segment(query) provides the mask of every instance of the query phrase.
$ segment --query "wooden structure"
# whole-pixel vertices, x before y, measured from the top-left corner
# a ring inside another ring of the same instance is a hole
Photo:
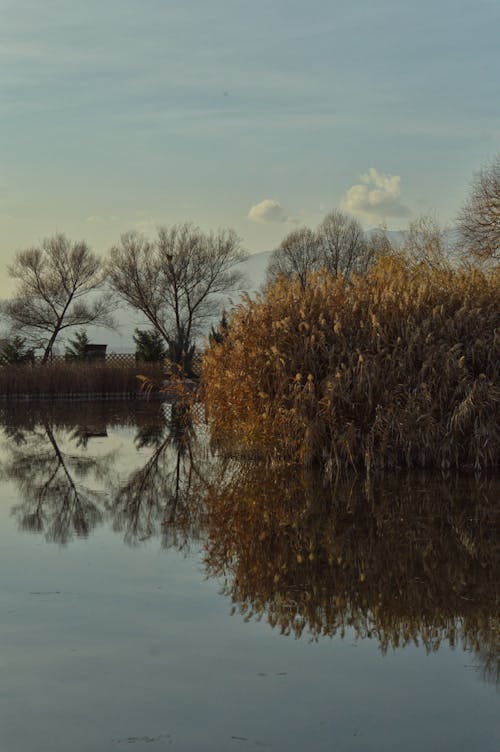
[[[90,344],[85,345],[85,358],[89,360],[106,360],[106,354],[107,344],[92,344],[88,343]]]

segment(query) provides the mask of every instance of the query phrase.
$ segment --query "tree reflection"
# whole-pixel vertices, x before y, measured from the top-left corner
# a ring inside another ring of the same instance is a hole
[[[16,481],[21,491],[23,500],[11,510],[21,529],[32,532],[45,533],[46,539],[62,544],[68,543],[74,536],[85,537],[103,520],[103,491],[89,487],[88,481],[103,478],[110,464],[110,455],[97,457],[88,455],[82,456],[63,448],[55,428],[47,421],[29,431],[24,431],[17,426],[7,433],[9,440],[8,460],[3,467],[4,476]],[[78,445],[78,434],[75,441]]]
[[[417,476],[380,478],[368,486],[358,479],[345,479],[329,486],[311,472],[228,458],[215,458],[208,452],[209,439],[181,404],[162,406],[157,404],[119,412],[115,407],[100,407],[95,415],[81,406],[70,419],[44,412],[17,414],[4,430],[7,438],[2,474],[18,484],[22,500],[12,509],[21,529],[44,534],[47,540],[65,544],[77,537],[86,536],[105,520],[132,546],[158,536],[164,546],[185,550],[203,543],[207,574],[219,578],[236,611],[247,619],[263,619],[286,635],[312,637],[346,635],[376,639],[382,650],[419,643],[430,653],[444,642],[470,650],[484,679],[498,684],[500,673],[499,567],[500,563],[499,515],[500,481]],[[108,427],[124,423],[130,427],[124,448],[135,445],[134,463],[141,459],[140,467],[120,475],[120,455],[106,451]]]
[[[348,634],[377,639],[382,651],[411,643],[424,645],[427,651],[437,650],[444,639],[452,646],[459,643],[476,654],[487,678],[497,681],[500,650],[498,513],[499,483],[493,480],[483,482],[413,478],[382,480],[369,489],[357,480],[326,487],[317,477],[302,471],[280,470],[256,464],[246,464],[211,486],[207,495],[207,541],[206,564],[209,573],[223,580],[225,593],[233,600],[234,609],[246,618],[265,619],[284,634],[298,636],[306,633],[315,639],[322,635]]]
[[[199,522],[193,489],[196,439],[192,413],[179,403],[166,405],[163,422],[144,426],[136,433],[135,442],[137,448],[152,447],[152,452],[145,464],[128,476],[125,482],[118,486],[113,494],[110,510],[114,529],[123,533],[126,543],[133,545],[159,535],[165,547],[173,546],[179,549],[187,549],[191,541],[200,538]]]
[[[137,405],[115,406],[57,405],[33,406],[25,412],[3,408],[6,459],[1,467],[4,477],[15,480],[21,492],[22,501],[12,509],[22,530],[44,533],[49,541],[67,543],[75,536],[85,536],[106,519],[111,519],[114,530],[123,534],[125,541],[131,545],[160,535],[163,545],[187,549],[191,541],[200,539],[199,504],[192,499],[197,477],[195,464],[199,459],[200,443],[196,437],[192,412],[180,403],[166,405],[157,402]],[[134,444],[139,456],[145,455],[144,464],[123,477],[113,465],[121,463],[116,452],[101,452],[108,435],[108,425],[133,425],[135,430]],[[94,439],[100,440],[93,453]]]

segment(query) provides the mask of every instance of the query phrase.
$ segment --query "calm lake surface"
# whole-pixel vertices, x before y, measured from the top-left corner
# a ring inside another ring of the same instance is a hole
[[[0,621],[0,752],[89,752],[132,750],[246,750],[250,749],[364,751],[500,751],[499,479],[484,480],[406,476],[367,484],[347,478],[327,487],[311,474],[273,469],[236,458],[213,458],[203,429],[194,433],[181,414],[159,403],[0,406]]]

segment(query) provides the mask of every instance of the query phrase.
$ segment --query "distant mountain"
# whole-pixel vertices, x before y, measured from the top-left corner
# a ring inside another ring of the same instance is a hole
[[[246,278],[246,290],[250,293],[258,291],[265,282],[267,266],[268,266],[272,251],[266,251],[248,255],[250,256],[240,265],[243,273]]]

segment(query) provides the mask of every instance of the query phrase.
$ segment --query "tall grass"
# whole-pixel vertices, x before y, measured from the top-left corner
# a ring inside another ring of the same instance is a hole
[[[224,342],[210,346],[204,357],[202,379],[206,407],[215,440],[230,451],[271,452],[279,458],[306,463],[319,462],[334,472],[347,467],[374,469],[406,467],[470,468],[478,471],[498,466],[500,455],[500,270],[485,274],[475,269],[433,269],[424,264],[414,266],[402,257],[384,257],[364,275],[353,277],[349,283],[327,274],[312,277],[305,289],[298,282],[281,279],[254,301],[248,299],[232,315]]]
[[[39,398],[80,398],[88,395],[96,398],[117,395],[132,397],[140,394],[141,386],[137,377],[138,373],[149,377],[152,382],[161,381],[162,371],[161,364],[127,364],[102,362],[88,363],[65,361],[59,361],[53,364],[37,365],[4,366],[0,368],[0,399]]]

